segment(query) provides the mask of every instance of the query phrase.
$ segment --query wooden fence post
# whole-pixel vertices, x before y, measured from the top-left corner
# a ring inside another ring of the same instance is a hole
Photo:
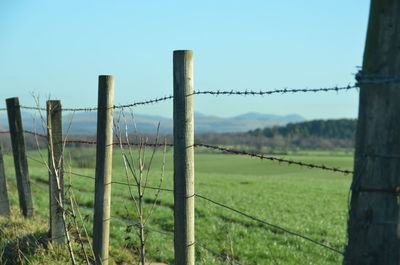
[[[94,210],[93,233],[93,249],[95,257],[95,261],[97,265],[107,265],[109,256],[108,250],[109,248],[109,235],[111,196],[112,166],[113,138],[113,112],[114,90],[114,77],[109,75],[99,76],[98,99],[97,132],[96,159],[95,199]]]
[[[49,177],[49,182],[50,228],[50,236],[53,243],[62,244],[65,242],[65,229],[63,217],[64,191],[64,183],[63,154],[62,131],[62,115],[61,102],[58,100],[49,100],[47,103],[47,119],[48,141],[48,155]]]
[[[173,52],[173,72],[174,92],[173,115],[174,123],[173,127],[174,139],[174,235],[175,265],[195,265],[195,249],[194,202],[195,198],[194,185],[194,127],[193,104],[193,96],[189,96],[193,91],[193,65],[192,60],[193,56],[193,52],[189,50],[182,50]]]
[[[11,137],[14,162],[16,173],[17,185],[19,198],[19,202],[22,212],[25,217],[29,217],[33,216],[33,207],[31,190],[30,183],[28,166],[27,159],[25,151],[25,147],[22,122],[19,102],[18,98],[7,98],[6,101],[9,124],[10,133]]]
[[[399,51],[400,35],[400,5],[398,0],[372,0],[366,41],[364,53],[362,72],[358,75],[360,88],[359,113],[356,142],[353,182],[351,187],[352,191],[348,225],[348,236],[349,240],[343,264],[350,265],[400,264],[400,253],[399,222],[400,210],[399,205],[400,183],[400,103],[400,84],[398,80],[400,75],[400,55]],[[393,82],[383,81],[393,79],[398,81]]]
[[[6,216],[6,217],[10,215],[10,208],[7,190],[6,177],[4,168],[4,164],[2,150],[0,145],[0,216]]]

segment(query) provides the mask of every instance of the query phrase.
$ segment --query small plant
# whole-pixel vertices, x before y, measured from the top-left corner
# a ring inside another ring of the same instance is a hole
[[[145,245],[146,241],[145,234],[145,226],[152,214],[157,203],[164,175],[165,163],[166,145],[159,144],[159,128],[160,124],[158,124],[157,135],[154,143],[148,143],[148,138],[137,136],[136,138],[136,142],[130,142],[126,117],[123,110],[122,110],[115,126],[117,130],[116,136],[120,147],[124,165],[126,178],[131,199],[134,203],[134,207],[136,210],[137,223],[127,227],[127,231],[129,232],[136,227],[138,232],[139,242],[138,252],[139,256],[139,264],[144,265],[145,263]],[[164,146],[163,153],[163,160],[161,170],[161,175],[153,203],[148,211],[145,211],[145,202],[144,195],[149,187],[147,186],[154,157],[158,146]],[[150,158],[147,162],[146,157],[149,145],[151,146],[150,153]],[[124,131],[122,131],[120,125],[121,119],[125,126]],[[133,114],[132,117],[132,123],[135,124]],[[136,187],[136,194],[133,188],[131,187]]]

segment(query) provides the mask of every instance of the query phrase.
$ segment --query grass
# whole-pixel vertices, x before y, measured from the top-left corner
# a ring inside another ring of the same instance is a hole
[[[200,153],[195,155],[196,179],[196,193],[232,207],[266,221],[304,235],[343,251],[346,241],[347,201],[351,176],[256,159],[247,157],[214,153]],[[340,264],[342,260],[341,255],[271,227],[261,224],[201,199],[196,198],[196,240],[216,252],[235,258],[242,264]],[[3,251],[18,238],[46,233],[48,217],[47,171],[40,163],[29,160],[30,171],[36,216],[33,220],[18,219],[18,202],[11,156],[5,156],[6,173],[8,177],[9,193],[14,212],[11,222],[1,218],[1,231],[8,231],[6,237],[1,234],[0,245]],[[111,253],[133,262],[137,260],[138,241],[134,228],[129,230],[128,224],[136,221],[134,205],[126,186],[113,184],[112,199],[111,242]],[[161,192],[157,205],[147,224],[146,247],[148,260],[173,264],[173,237],[149,230],[152,229],[173,234],[173,194],[169,192]],[[348,169],[352,168],[352,153],[323,151],[290,153],[286,158]],[[80,205],[83,216],[87,218],[86,226],[91,234],[94,180],[66,174],[66,183],[70,183]],[[73,172],[94,176],[93,162],[95,155],[94,149],[68,149],[65,163],[70,164]],[[38,253],[28,251],[25,255],[30,264],[50,264],[51,258],[59,257],[56,264],[68,264],[68,253],[60,249],[56,256],[53,248],[48,248],[46,244],[42,244]],[[196,264],[227,264],[227,262],[198,246],[196,250]],[[150,173],[149,186],[157,186],[161,175],[162,153],[157,151]],[[127,182],[124,171],[120,152],[116,149],[113,164],[113,181]],[[166,157],[166,169],[162,187],[173,188],[172,161],[172,152],[167,152]],[[145,210],[149,211],[154,201],[155,191],[147,190],[145,196]],[[24,228],[9,231],[8,224],[19,225]],[[31,157],[40,158],[38,152],[29,152]],[[113,259],[111,264],[123,264],[117,260]],[[75,248],[78,253],[80,248],[75,242]]]

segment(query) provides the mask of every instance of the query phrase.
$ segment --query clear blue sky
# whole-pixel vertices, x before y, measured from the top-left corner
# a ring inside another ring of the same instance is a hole
[[[172,94],[172,51],[178,49],[189,49],[194,50],[195,90],[242,89],[269,90],[279,88],[318,88],[353,83],[357,66],[361,65],[369,10],[369,0],[337,0],[325,1],[317,0],[265,1],[208,0],[196,1],[108,1],[0,0],[0,55],[1,107],[5,105],[4,98],[18,96],[23,105],[33,105],[32,92],[39,95],[43,102],[49,97],[62,100],[65,107],[97,106],[97,76],[101,74],[113,74],[116,79],[115,104],[122,104]],[[358,109],[358,91],[351,92],[265,96],[260,98],[198,96],[195,103],[196,111],[211,115],[232,116],[252,111],[261,113],[282,114],[298,113],[308,119],[356,117]],[[172,101],[137,109],[137,113],[144,113],[167,116],[172,116]]]

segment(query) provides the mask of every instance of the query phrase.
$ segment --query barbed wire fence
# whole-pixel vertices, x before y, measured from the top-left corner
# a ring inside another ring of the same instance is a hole
[[[335,87],[311,89],[280,89],[264,91],[245,90],[239,91],[234,90],[208,91],[196,91],[186,96],[203,95],[226,96],[261,96],[275,94],[309,93],[346,91],[359,88],[359,84],[396,83],[400,82],[400,78],[387,76],[372,76],[364,77],[361,72],[356,75],[357,82],[356,84],[339,87]],[[322,170],[348,175],[353,173],[353,171],[339,168],[276,157],[267,155],[260,153],[249,152],[215,145],[211,145],[204,143],[194,143],[193,148],[204,148],[219,151],[224,153],[245,156],[290,165]],[[273,224],[269,222],[241,210],[196,193],[195,197],[251,220],[261,224],[283,232],[288,235],[296,237],[341,255],[345,255],[342,251],[310,237],[296,232],[279,225]],[[121,105],[114,105],[112,109],[122,109],[153,104],[173,99],[175,96],[166,96],[158,98]],[[127,146],[132,147],[136,146],[157,147],[174,147],[174,143],[142,143],[114,142],[113,146]],[[204,243],[195,242],[195,244],[219,258],[232,264],[243,264],[238,260],[224,255],[213,250]],[[67,138],[63,140],[64,144],[96,145],[97,141],[90,141],[79,139],[69,139]],[[86,107],[84,108],[63,108],[62,111],[83,112],[90,112],[99,110],[95,107]],[[76,177],[95,180],[95,177],[69,170],[65,172]],[[161,234],[173,238],[175,235],[168,232],[155,229],[148,226],[143,226],[146,230]],[[147,185],[143,188],[166,192],[174,192],[174,188],[167,188],[148,186]],[[47,140],[49,135],[38,133],[33,131],[25,130],[24,133]],[[47,108],[20,105],[21,109],[40,111],[45,111]],[[119,181],[112,181],[111,184],[129,187],[135,186],[137,184]],[[112,254],[111,257],[120,261],[130,264],[130,262],[121,257]],[[43,161],[28,155],[29,160],[46,165]],[[138,226],[138,223],[132,222],[126,225],[134,226]],[[0,134],[9,134],[11,131],[0,131]],[[0,111],[7,111],[7,108],[0,108]],[[111,218],[120,218],[118,215]],[[31,183],[36,184],[33,180]]]

